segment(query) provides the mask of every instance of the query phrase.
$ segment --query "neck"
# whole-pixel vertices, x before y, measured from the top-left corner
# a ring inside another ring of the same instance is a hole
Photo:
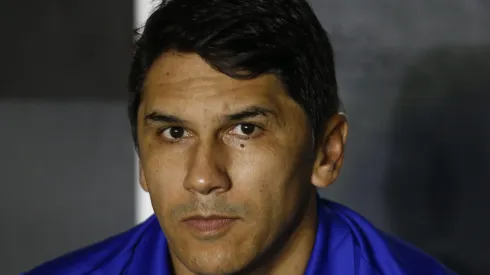
[[[298,226],[294,227],[291,232],[287,232],[282,240],[282,245],[278,243],[279,248],[271,253],[272,255],[267,255],[265,262],[261,263],[260,267],[252,272],[246,273],[252,275],[266,274],[271,275],[294,274],[304,274],[306,269],[315,243],[317,227],[317,202],[316,191],[307,200],[308,205],[303,212],[299,213],[298,218],[295,222]]]

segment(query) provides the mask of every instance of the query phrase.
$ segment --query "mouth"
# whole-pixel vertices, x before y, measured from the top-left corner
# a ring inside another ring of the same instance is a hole
[[[182,221],[188,229],[190,229],[195,236],[201,238],[212,238],[219,237],[225,234],[233,225],[239,219],[235,217],[219,216],[211,215],[213,216],[194,216],[187,218]]]

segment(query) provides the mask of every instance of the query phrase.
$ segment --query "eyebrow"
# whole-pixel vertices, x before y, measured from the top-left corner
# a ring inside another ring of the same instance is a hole
[[[183,124],[187,124],[188,122],[174,115],[172,115],[156,111],[154,111],[144,116],[146,117],[145,118],[145,122],[155,122],[166,123]]]
[[[246,119],[257,117],[267,117],[271,115],[277,118],[277,114],[270,109],[264,107],[258,106],[250,106],[236,113],[230,114],[225,116],[227,121],[235,122],[242,121]],[[144,116],[146,122],[174,123],[175,124],[183,124],[181,125],[189,124],[189,122],[177,116],[158,111],[154,111]]]
[[[266,117],[270,115],[277,117],[276,113],[270,109],[258,106],[252,106],[233,114],[227,115],[227,120],[232,121],[239,121],[244,120],[250,118],[262,116],[262,117]]]

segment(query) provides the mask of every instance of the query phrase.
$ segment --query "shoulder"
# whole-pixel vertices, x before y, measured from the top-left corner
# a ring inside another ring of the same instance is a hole
[[[119,274],[129,262],[131,260],[134,249],[138,244],[147,231],[154,229],[156,225],[159,228],[156,217],[152,216],[144,222],[123,233],[116,235],[102,241],[64,255],[58,258],[49,261],[40,265],[29,271],[21,274],[24,275],[39,275],[44,274],[59,275],[99,274],[96,272],[102,272],[105,274]]]
[[[405,242],[378,229],[374,226],[361,215],[343,205],[330,201],[322,200],[323,211],[326,211],[336,223],[336,228],[342,228],[341,232],[342,238],[342,245],[351,245],[355,247],[358,258],[357,260],[368,266],[376,274],[382,275],[387,274],[414,275],[418,274],[451,275],[456,275],[435,259],[414,246]]]

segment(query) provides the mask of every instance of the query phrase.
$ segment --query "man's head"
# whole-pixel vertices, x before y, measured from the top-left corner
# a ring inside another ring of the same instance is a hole
[[[281,249],[306,220],[314,220],[315,187],[326,186],[335,180],[342,163],[346,129],[345,119],[337,114],[340,105],[335,78],[332,50],[326,34],[309,6],[302,0],[173,0],[159,6],[147,21],[144,31],[137,43],[130,76],[130,117],[141,164],[140,181],[143,188],[150,193],[153,207],[168,240],[174,264],[198,274],[225,274],[249,268],[263,256]],[[204,223],[198,219],[220,216]]]

